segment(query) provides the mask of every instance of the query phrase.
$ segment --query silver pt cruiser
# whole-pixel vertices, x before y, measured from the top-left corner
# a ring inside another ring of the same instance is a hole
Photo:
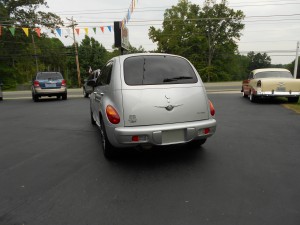
[[[204,86],[199,75],[193,65],[186,59],[177,55],[146,53],[139,54],[123,55],[111,59],[102,70],[100,75],[96,81],[90,81],[89,85],[94,86],[94,91],[90,96],[90,107],[91,123],[99,126],[104,154],[108,158],[114,156],[115,148],[131,147],[138,146],[167,145],[183,143],[188,143],[199,145],[203,145],[207,138],[213,135],[216,129],[215,110],[212,104],[208,99]]]

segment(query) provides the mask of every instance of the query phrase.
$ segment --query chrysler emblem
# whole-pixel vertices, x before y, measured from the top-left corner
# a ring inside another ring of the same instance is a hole
[[[168,111],[172,111],[175,107],[178,107],[184,105],[182,104],[178,105],[174,105],[162,106],[154,106],[157,108],[164,108]]]
[[[285,85],[285,83],[283,82],[279,82],[278,85],[279,86],[281,87]]]

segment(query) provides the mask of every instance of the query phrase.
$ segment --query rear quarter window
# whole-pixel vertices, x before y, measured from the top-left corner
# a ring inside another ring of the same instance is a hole
[[[188,61],[182,58],[173,56],[136,56],[128,58],[124,61],[124,77],[126,85],[151,85],[172,84],[176,84],[197,83],[198,79],[192,67]]]

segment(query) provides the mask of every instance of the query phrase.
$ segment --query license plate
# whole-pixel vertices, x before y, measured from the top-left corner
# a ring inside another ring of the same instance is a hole
[[[165,144],[172,143],[176,143],[185,141],[185,133],[183,129],[179,129],[181,130],[177,130],[163,131],[162,134],[162,143]]]
[[[278,87],[277,90],[279,92],[285,92],[286,90],[286,88],[284,87]]]
[[[45,86],[47,88],[51,88],[56,87],[56,83],[46,83]]]

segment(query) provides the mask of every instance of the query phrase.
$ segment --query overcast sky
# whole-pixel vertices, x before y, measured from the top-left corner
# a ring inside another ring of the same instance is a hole
[[[238,42],[240,54],[246,54],[250,51],[261,52],[266,52],[271,56],[272,64],[286,64],[292,62],[295,58],[297,41],[300,41],[300,0],[229,0],[229,7],[238,10],[242,10],[246,16],[244,21],[245,27],[242,38]],[[76,35],[77,41],[81,41],[85,34],[84,28],[89,28],[89,36],[94,38],[110,50],[114,42],[114,34],[107,29],[107,26],[112,26],[114,21],[120,21],[127,15],[127,10],[130,6],[132,0],[74,0],[70,1],[54,0],[47,0],[49,7],[48,11],[54,12],[58,15],[65,21],[73,16],[77,23],[80,29],[80,36]],[[149,40],[148,34],[148,30],[151,25],[160,29],[165,9],[177,4],[179,0],[136,0],[136,7],[131,15],[131,19],[127,26],[129,30],[129,40],[132,46],[137,48],[140,46],[147,50],[152,50],[156,49],[156,44]],[[67,30],[63,29],[63,36],[55,35],[68,46],[72,43],[72,38],[65,38]],[[204,0],[190,0],[190,2],[203,6]],[[99,28],[104,25],[104,34]],[[96,35],[92,28],[97,27]],[[134,22],[144,20],[149,22]],[[70,24],[66,21],[66,25]]]

